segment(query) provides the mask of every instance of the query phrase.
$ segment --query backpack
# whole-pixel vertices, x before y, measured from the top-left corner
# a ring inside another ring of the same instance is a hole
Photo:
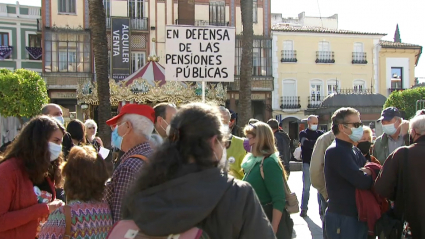
[[[168,236],[160,237],[148,236],[138,231],[140,230],[133,220],[121,220],[116,223],[111,230],[108,235],[106,239],[200,239],[202,235],[203,231],[197,228],[193,228],[187,231],[180,234],[173,234]]]

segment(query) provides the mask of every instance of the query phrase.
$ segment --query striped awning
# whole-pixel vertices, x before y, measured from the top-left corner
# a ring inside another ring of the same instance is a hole
[[[157,62],[153,61],[148,61],[148,63],[143,67],[138,70],[129,76],[125,79],[122,81],[126,82],[125,85],[127,86],[133,83],[133,81],[140,78],[145,80],[150,84],[155,87],[155,80],[156,82],[160,81],[159,86],[165,84],[165,68]]]

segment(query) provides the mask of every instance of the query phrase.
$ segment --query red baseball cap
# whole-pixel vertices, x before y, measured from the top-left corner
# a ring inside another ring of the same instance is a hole
[[[154,122],[155,116],[155,112],[153,108],[147,105],[131,104],[126,104],[121,108],[120,113],[116,116],[106,121],[106,124],[110,126],[116,125],[117,122],[119,118],[126,114],[137,114],[145,117],[152,121],[153,124]]]

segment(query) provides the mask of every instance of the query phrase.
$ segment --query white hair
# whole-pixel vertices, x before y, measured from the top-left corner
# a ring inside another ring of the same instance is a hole
[[[86,129],[92,127],[96,128],[94,129],[97,130],[98,128],[98,127],[95,121],[91,119],[87,119],[84,124]]]
[[[221,114],[227,116],[225,117],[229,117],[226,119],[226,122],[228,118],[229,122],[231,119],[231,115],[229,110],[223,106],[219,106],[218,108]]]
[[[409,132],[413,131],[411,130],[414,129],[415,129],[415,132],[420,135],[424,135],[425,133],[425,115],[419,115],[410,120],[409,127]]]
[[[127,121],[131,122],[132,125],[134,130],[137,134],[141,135],[147,139],[149,140],[154,129],[154,125],[152,121],[147,118],[147,117],[136,114],[125,114],[123,117],[123,121]]]
[[[151,134],[150,141],[154,146],[156,148],[160,146],[163,142],[163,140],[161,136],[157,134]]]

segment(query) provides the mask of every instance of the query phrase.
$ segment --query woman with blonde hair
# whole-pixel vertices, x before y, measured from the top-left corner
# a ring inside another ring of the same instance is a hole
[[[249,182],[256,192],[267,216],[270,221],[278,239],[286,239],[292,237],[293,222],[285,208],[285,197],[284,180],[287,180],[284,168],[279,159],[278,151],[275,145],[275,139],[272,130],[268,124],[262,122],[258,122],[253,124],[249,124],[245,127],[244,132],[249,141],[249,143],[252,148],[252,152],[246,156],[241,165],[245,173],[243,180]]]
[[[96,135],[98,127],[95,121],[91,119],[87,119],[84,124],[85,128],[85,134],[87,143],[91,144],[98,152],[102,146],[103,148],[103,143],[99,136],[98,138]]]

